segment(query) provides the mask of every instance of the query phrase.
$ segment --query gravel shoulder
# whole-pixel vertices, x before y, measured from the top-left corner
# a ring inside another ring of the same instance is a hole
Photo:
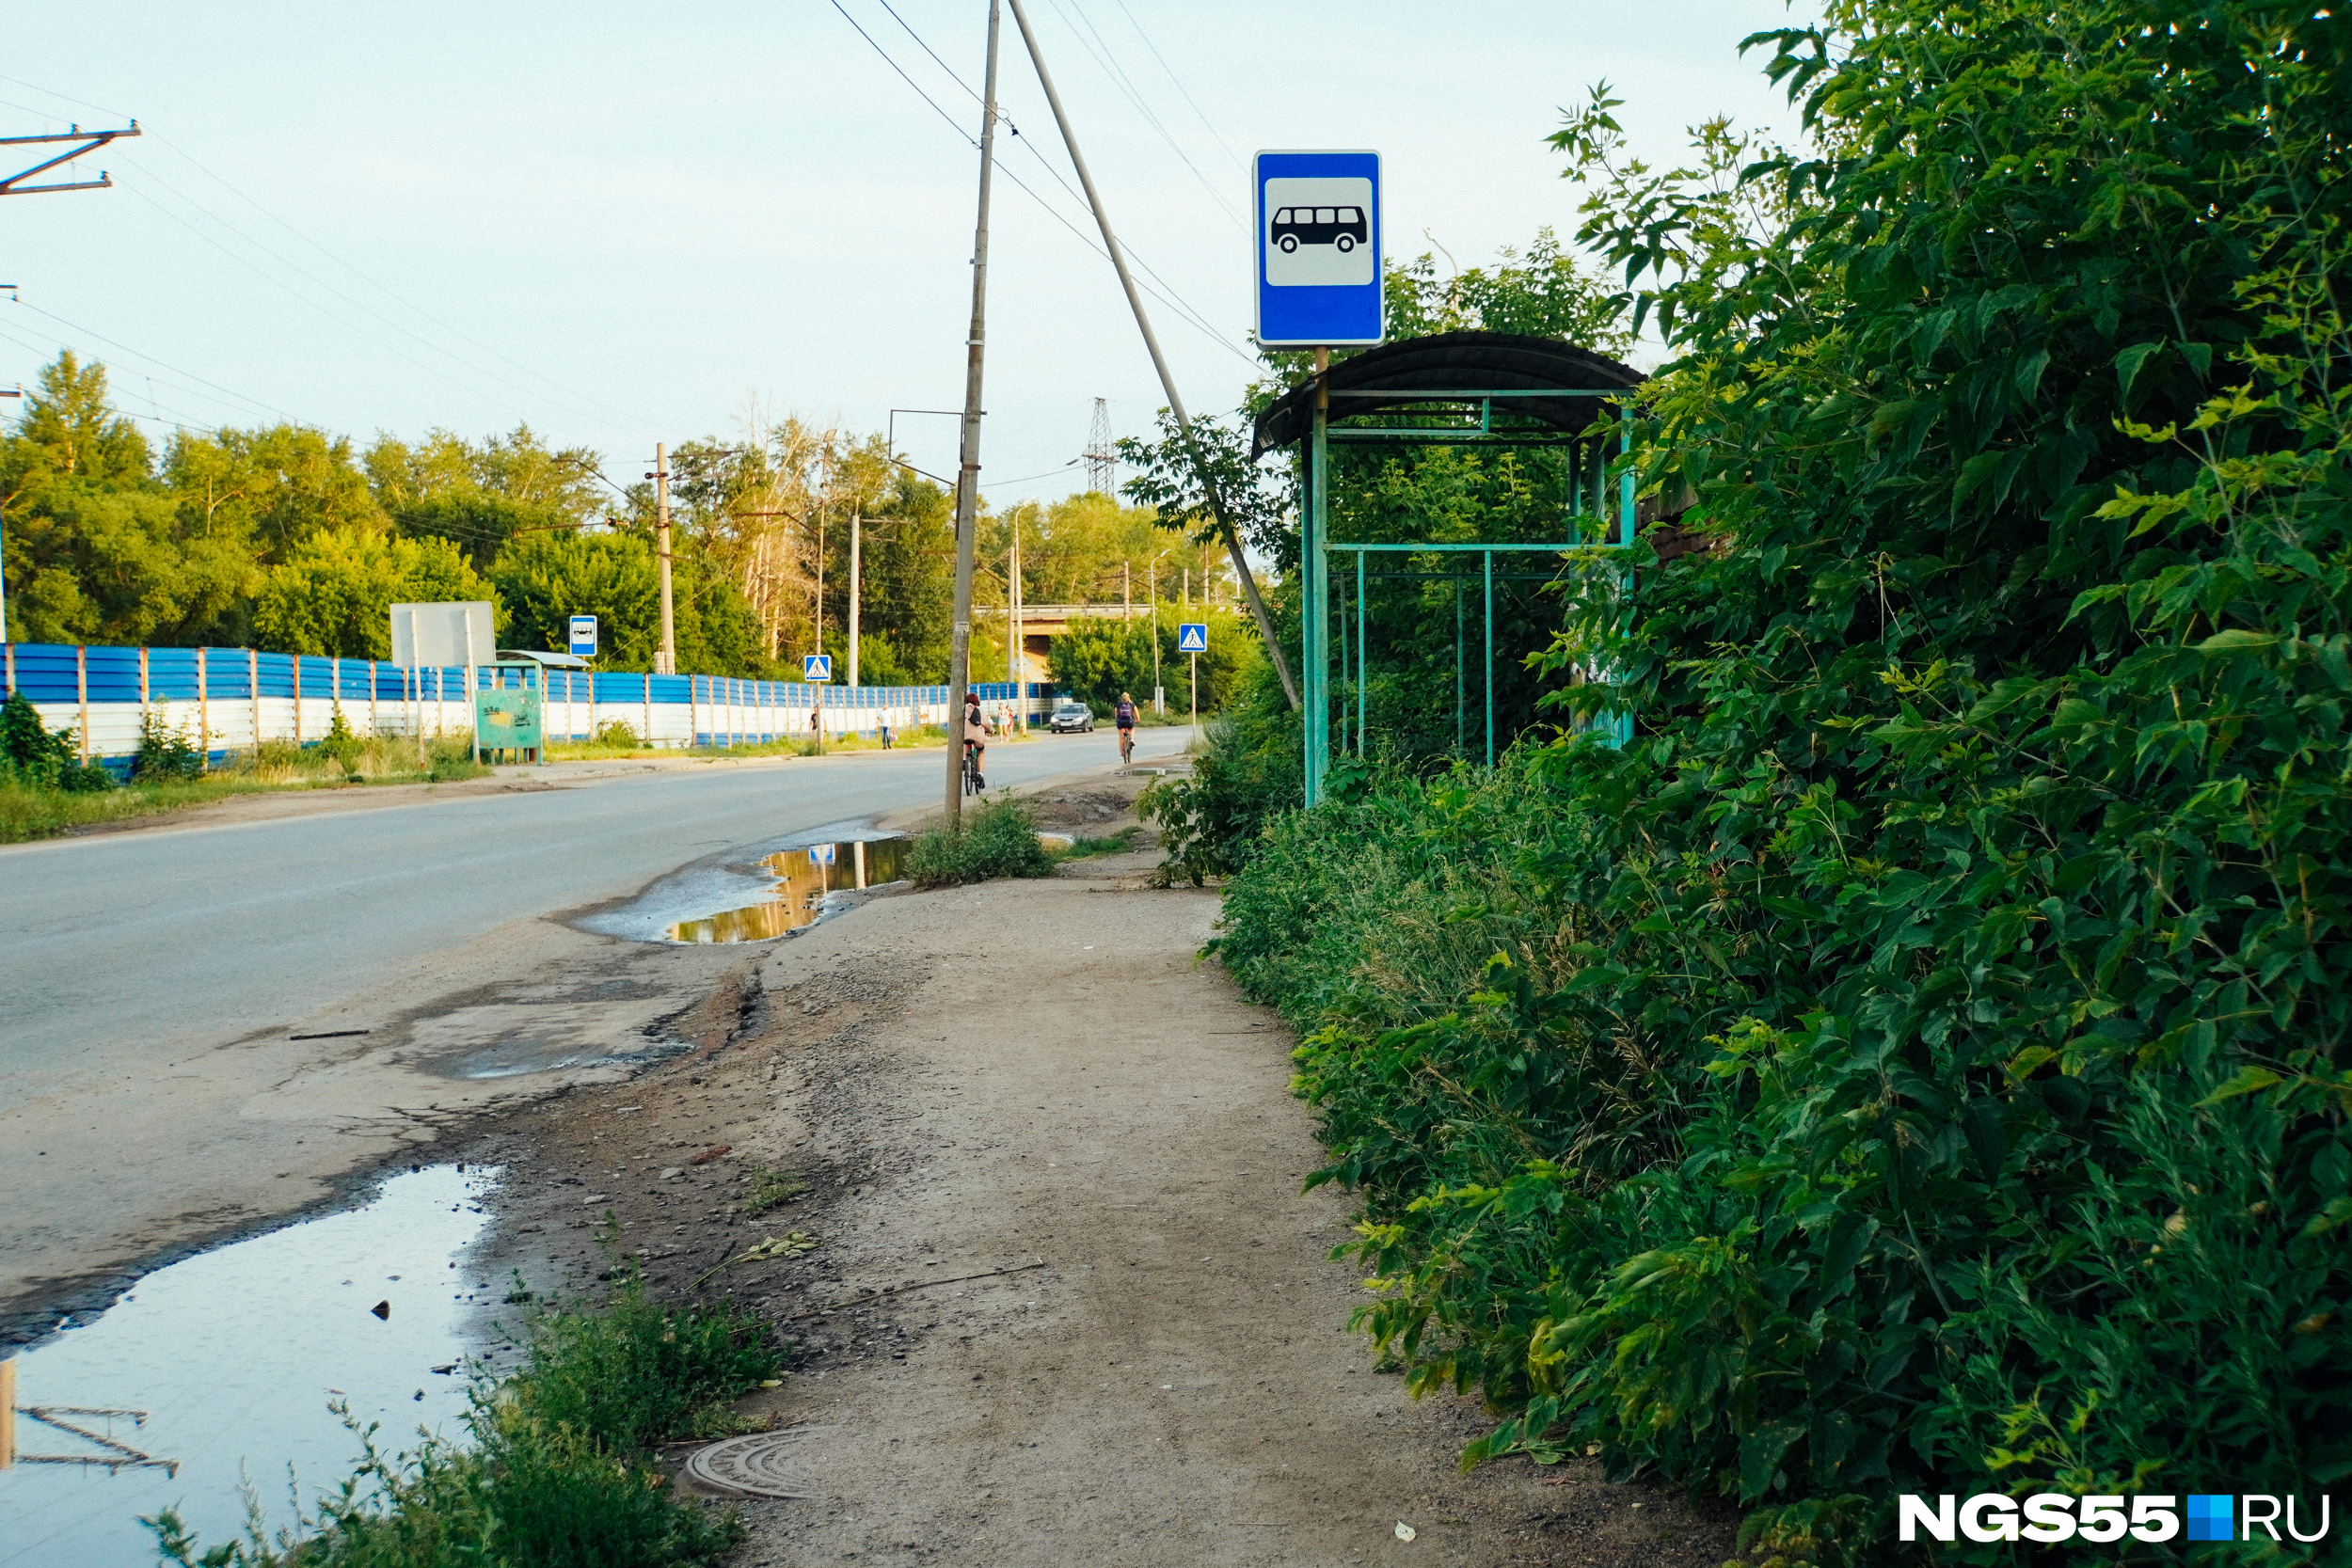
[[[1730,1519],[1649,1487],[1606,1485],[1589,1467],[1507,1461],[1462,1477],[1454,1457],[1486,1423],[1470,1402],[1437,1397],[1416,1404],[1345,1324],[1365,1295],[1357,1273],[1327,1256],[1349,1232],[1345,1195],[1298,1189],[1319,1156],[1309,1112],[1289,1094],[1291,1037],[1197,954],[1218,912],[1214,892],[1148,887],[1149,851],[1073,863],[1051,879],[884,897],[765,949],[685,1022],[697,1048],[619,1084],[586,1086],[504,1122],[469,1153],[506,1165],[497,1269],[518,1268],[534,1291],[580,1291],[612,1262],[595,1237],[608,1211],[658,1295],[736,1299],[793,1341],[789,1376],[746,1407],[775,1425],[821,1428],[799,1452],[817,1498],[741,1504],[752,1531],[739,1568],[830,1563],[1179,1564],[1510,1563],[1707,1565],[1732,1555]],[[1104,836],[1142,779],[1039,790],[1040,812]],[[757,1170],[796,1173],[803,1195],[753,1217],[742,1212]],[[706,1270],[796,1230],[818,1244],[802,1255]]]

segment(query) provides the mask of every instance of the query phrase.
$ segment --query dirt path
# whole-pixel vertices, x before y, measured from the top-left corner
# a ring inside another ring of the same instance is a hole
[[[888,897],[775,946],[702,1016],[705,1048],[629,1082],[575,1093],[529,1134],[480,1151],[509,1164],[508,1233],[555,1243],[526,1265],[535,1283],[577,1282],[601,1266],[589,1239],[594,1215],[614,1209],[659,1293],[681,1295],[696,1274],[763,1237],[804,1230],[820,1243],[803,1258],[730,1268],[708,1286],[753,1306],[798,1338],[790,1378],[755,1402],[782,1424],[825,1427],[801,1453],[819,1498],[744,1504],[753,1533],[737,1564],[1287,1564],[1407,1562],[1717,1565],[1730,1553],[1729,1528],[1670,1496],[1510,1461],[1461,1478],[1454,1456],[1484,1424],[1466,1401],[1411,1402],[1344,1324],[1363,1295],[1357,1274],[1327,1254],[1347,1232],[1344,1196],[1297,1191],[1318,1155],[1308,1113],[1288,1092],[1290,1038],[1272,1017],[1241,1002],[1219,969],[1193,960],[1217,912],[1215,894],[1145,888],[1150,853],[1074,863],[1052,880]],[[802,1172],[809,1193],[753,1220],[739,1212],[755,1165]],[[848,1305],[876,1289],[1016,1268],[1017,1272]],[[723,1142],[730,1153],[695,1167],[690,1156]]]

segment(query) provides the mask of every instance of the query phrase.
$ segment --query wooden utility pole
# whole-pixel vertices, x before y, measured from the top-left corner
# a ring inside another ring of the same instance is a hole
[[[672,553],[666,444],[657,443],[657,469],[646,477],[656,481],[657,516],[656,522],[660,618],[660,648],[655,657],[654,673],[675,674],[675,642],[672,569]]]
[[[957,547],[950,656],[949,710],[946,717],[946,819],[950,832],[961,828],[962,753],[962,716],[969,679],[972,588],[974,578],[983,382],[987,254],[993,136],[997,117],[996,103],[1000,0],[990,0],[975,241],[973,255],[973,308],[967,341],[967,378],[962,414],[956,512]]]
[[[1013,15],[1121,285],[1202,486],[1204,497],[1224,538],[1232,563],[1269,657],[1293,708],[1300,707],[1299,690],[1272,620],[1248,565],[1240,535],[1226,513],[1206,460],[1126,263],[1125,257],[1090,175],[1021,1],[1010,0]]]

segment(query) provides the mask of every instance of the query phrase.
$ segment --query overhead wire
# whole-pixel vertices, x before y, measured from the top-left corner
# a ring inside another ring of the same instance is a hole
[[[1189,320],[1191,324],[1223,342],[1223,335],[1182,296],[1172,284],[1152,268],[1147,259],[1136,253],[1131,243],[1121,240],[1121,248],[1129,258],[1161,287],[1153,291],[1154,294]],[[1085,196],[1076,189],[1046,155],[1028,138],[1024,137],[1000,101],[997,109],[999,119],[1010,128],[1018,142],[1072,199],[1084,207],[1091,207]],[[977,103],[986,103],[979,91],[976,89],[944,60],[895,8],[888,0],[878,0],[907,33],[945,73]],[[1108,260],[1107,253],[1089,236],[1057,213],[1057,217],[1099,256]],[[1227,348],[1254,366],[1256,362],[1228,342]],[[901,70],[898,73],[913,86],[912,79]],[[1008,170],[1008,178],[1013,179],[1016,184],[1023,183]],[[959,133],[970,139],[958,123]],[[951,117],[946,117],[951,124],[957,124]]]
[[[1143,287],[1186,323],[1252,368],[1261,369],[1258,359],[1237,347],[1191,305],[1125,240],[1120,241],[1122,251],[1153,281]],[[918,96],[968,144],[978,145],[968,131],[939,104],[837,0],[830,1],[866,42]],[[995,167],[1095,254],[1109,260],[1104,247],[1000,161]],[[980,95],[960,77],[893,8],[891,14],[965,92],[980,102]],[[1017,138],[1065,190],[1083,204],[1085,198],[1025,136]],[[1000,103],[998,118],[1007,119]]]
[[[554,388],[556,400],[571,402],[570,412],[593,419],[614,417],[632,420],[637,416],[577,390],[568,384],[506,354],[457,328],[323,245],[195,157],[176,142],[149,127],[141,133],[311,249],[451,337]],[[480,365],[476,365],[320,278],[266,245],[167,181],[129,148],[116,150],[152,181],[276,262],[475,374],[485,375],[529,398],[545,399],[551,394],[524,388]],[[0,75],[0,79],[102,113],[130,118],[123,113],[13,76]],[[33,114],[45,112],[24,105],[14,105]]]
[[[1205,128],[1238,171],[1247,175],[1248,168],[1224,139],[1221,133],[1203,112],[1127,5],[1126,0],[1115,1],[1147,48]]]
[[[1048,0],[1080,43],[1101,66],[1116,89],[1122,94],[1190,171],[1229,220],[1246,232],[1248,227],[1220,190],[1211,182],[1144,99],[1110,46],[1076,0],[1069,0],[1069,11],[1063,11],[1062,0]],[[1073,13],[1084,25],[1084,33],[1070,22]],[[1090,33],[1095,42],[1087,42]]]
[[[19,308],[35,312],[74,332],[160,368],[171,374],[200,383],[231,399],[294,424],[306,423],[298,417],[198,374],[188,372],[66,319],[43,308],[19,297],[9,301]]]

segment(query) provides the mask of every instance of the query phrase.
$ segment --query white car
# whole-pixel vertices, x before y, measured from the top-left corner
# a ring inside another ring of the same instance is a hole
[[[1073,700],[1065,700],[1057,705],[1049,717],[1048,727],[1052,733],[1089,733],[1094,729],[1094,715],[1086,704]]]

